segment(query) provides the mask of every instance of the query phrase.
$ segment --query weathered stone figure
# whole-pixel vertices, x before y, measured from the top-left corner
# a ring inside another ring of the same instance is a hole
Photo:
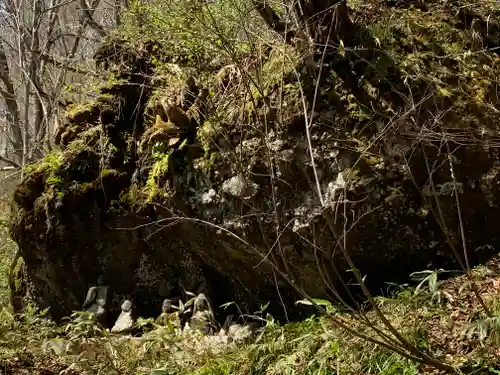
[[[190,327],[202,331],[206,334],[213,334],[216,328],[214,316],[210,303],[205,295],[201,293],[196,298],[194,302],[193,310],[193,314],[190,321]]]
[[[107,312],[106,307],[109,287],[104,284],[104,276],[100,275],[98,278],[97,285],[89,288],[85,301],[83,304],[82,309],[87,312],[92,313],[94,318],[101,324],[105,324]]]
[[[232,342],[237,343],[242,343],[250,339],[254,333],[258,329],[258,325],[255,323],[250,323],[243,325],[235,323],[237,324],[231,324],[228,329],[227,334],[227,342],[230,343]]]
[[[155,322],[156,324],[165,326],[170,324],[176,327],[180,327],[180,320],[178,312],[174,309],[173,305],[172,300],[168,299],[164,299],[162,306],[162,312]]]
[[[237,323],[233,320],[234,315],[232,314],[231,314],[227,316],[226,317],[225,321],[221,329],[223,331],[226,333],[227,333],[230,326]]]
[[[226,343],[229,344],[234,342],[236,344],[245,342],[251,338],[259,326],[256,322],[249,322],[245,324],[240,324],[233,320],[233,315],[227,316],[224,324],[222,328],[219,333],[219,337]]]
[[[111,332],[116,333],[127,333],[132,330],[134,325],[134,321],[132,313],[132,303],[130,300],[126,300],[122,303],[121,308],[122,312],[120,314],[115,324],[111,330]]]

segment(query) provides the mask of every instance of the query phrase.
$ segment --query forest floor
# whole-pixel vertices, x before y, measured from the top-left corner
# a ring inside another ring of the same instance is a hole
[[[44,313],[29,309],[22,316],[14,316],[8,305],[7,275],[15,247],[10,241],[4,226],[0,226],[0,374],[60,374],[229,375],[283,375],[397,375],[438,374],[447,372],[435,367],[444,364],[460,373],[475,374],[500,374],[500,256],[472,270],[472,277],[449,270],[429,270],[418,273],[421,282],[410,285],[387,285],[392,292],[386,296],[374,297],[373,304],[367,304],[352,312],[337,309],[334,304],[326,301],[316,301],[327,311],[302,321],[280,324],[267,314],[252,340],[238,345],[224,343],[216,336],[205,336],[195,331],[182,331],[168,327],[156,327],[140,336],[120,336],[84,320],[77,314],[62,325],[57,325],[44,317]],[[492,52],[469,53],[473,30],[450,27],[450,12],[435,1],[435,11],[425,12],[415,9],[383,9],[375,2],[354,2],[358,4],[357,21],[366,18],[368,33],[376,45],[384,45],[393,60],[389,64],[401,66],[409,76],[416,76],[434,83],[439,94],[453,102],[456,107],[487,102],[490,82],[497,79],[498,56]],[[359,110],[352,115],[354,123],[366,115]],[[469,77],[465,85],[458,81],[457,76]],[[140,319],[138,323],[144,327],[152,322]],[[479,8],[487,14],[486,0]],[[486,113],[486,104],[475,112]],[[349,108],[363,108],[350,103]],[[157,35],[169,35],[160,30]],[[444,56],[449,66],[443,65]],[[385,64],[382,58],[377,63]]]
[[[150,375],[187,374],[377,374],[385,375],[398,374],[410,375],[446,373],[370,342],[370,339],[381,339],[370,326],[383,332],[389,338],[385,342],[396,348],[402,348],[369,306],[356,313],[341,312],[325,301],[318,301],[329,310],[327,314],[311,317],[303,321],[281,325],[267,315],[263,326],[249,342],[237,345],[224,343],[216,336],[205,336],[198,332],[159,327],[137,337],[116,335],[76,316],[60,327],[31,310],[16,319],[7,308],[0,310],[0,374],[146,374]],[[423,352],[459,369],[457,373],[499,374],[500,363],[500,256],[484,266],[474,268],[475,291],[466,275],[456,276],[442,281],[438,280],[444,271],[423,271],[420,284],[415,287],[397,286],[391,297],[379,297],[375,299],[377,306],[391,324],[409,343]],[[356,336],[340,328],[336,322],[340,322],[355,330]],[[491,315],[486,314],[482,301]]]

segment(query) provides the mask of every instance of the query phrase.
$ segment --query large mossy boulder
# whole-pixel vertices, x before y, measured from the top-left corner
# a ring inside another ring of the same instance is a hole
[[[203,74],[164,62],[163,76],[155,80],[147,57],[160,48],[141,48],[134,55],[124,47],[116,65],[126,70],[121,81],[101,90],[95,101],[69,113],[67,127],[73,131],[59,150],[30,168],[15,193],[10,230],[20,249],[33,290],[32,298],[58,320],[80,307],[87,289],[104,273],[113,291],[112,312],[117,316],[122,299],[131,299],[142,317],[158,315],[163,298],[186,298],[186,291],[209,294],[215,306],[234,300],[241,310],[251,313],[270,300],[270,311],[277,316],[297,316],[295,303],[303,291],[313,297],[359,299],[352,263],[374,292],[386,288],[388,281],[407,281],[411,272],[432,268],[457,269],[464,260],[464,246],[471,264],[485,260],[500,248],[500,232],[495,222],[500,213],[499,189],[500,155],[497,145],[500,103],[498,96],[499,55],[487,50],[472,53],[472,19],[483,22],[483,15],[456,13],[435,3],[429,13],[418,9],[395,9],[367,2],[353,14],[358,29],[345,44],[347,49],[326,54],[309,138],[305,128],[301,94],[311,110],[318,70],[292,57],[291,67],[277,69],[285,74],[283,86],[275,72],[282,59],[278,49],[272,50],[262,68],[266,94],[249,103],[243,73],[229,64],[216,74]],[[494,36],[484,35],[485,47],[494,47]],[[302,72],[301,81],[295,81],[294,70]]]

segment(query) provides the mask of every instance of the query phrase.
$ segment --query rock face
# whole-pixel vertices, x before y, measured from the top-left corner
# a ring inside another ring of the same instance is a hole
[[[242,114],[216,112],[224,100],[243,100],[236,107],[246,107],[239,83],[226,82],[223,95],[218,90],[219,82],[196,82],[177,72],[184,70],[173,65],[170,79],[154,82],[148,60],[154,49],[144,46],[133,53],[120,46],[117,61],[106,60],[107,67],[126,66],[119,83],[103,89],[95,102],[69,112],[66,126],[72,133],[61,139],[61,149],[31,168],[15,192],[10,231],[19,246],[32,288],[31,298],[58,319],[79,308],[87,290],[99,274],[105,274],[114,293],[109,309],[116,319],[123,299],[132,299],[138,316],[157,316],[164,298],[187,298],[185,291],[207,294],[215,306],[234,300],[242,311],[251,313],[270,300],[269,311],[276,316],[298,316],[294,302],[301,297],[299,289],[317,298],[349,298],[344,283],[354,284],[351,260],[374,292],[387,288],[385,281],[407,281],[411,272],[432,268],[457,269],[457,255],[463,259],[462,234],[472,263],[484,260],[500,248],[500,232],[495,222],[500,212],[500,153],[494,143],[498,133],[500,103],[493,92],[500,65],[498,56],[489,52],[466,57],[470,60],[447,64],[450,76],[439,76],[451,96],[443,95],[427,99],[436,82],[411,75],[406,50],[431,48],[409,37],[393,47],[401,60],[393,61],[376,46],[368,34],[363,39],[344,42],[362,44],[367,55],[359,57],[360,52],[326,56],[329,74],[323,74],[314,123],[309,127],[311,150],[305,129],[298,86],[291,73],[283,90],[277,85],[269,85],[267,106],[262,102],[252,117],[255,124],[240,131],[250,121]],[[471,102],[456,90],[474,90],[477,83],[486,85],[483,102]],[[306,69],[302,83],[307,102],[312,103],[314,74]],[[476,82],[472,76],[459,83],[454,77],[460,75],[465,64],[484,80]],[[150,87],[160,87],[169,101],[157,101]],[[433,71],[434,61],[424,61],[420,67]],[[372,67],[383,60],[386,68],[382,73]],[[466,41],[466,30],[451,24]],[[285,113],[278,115],[280,102],[286,103]],[[410,89],[401,75],[412,76]],[[353,286],[348,291],[359,298],[359,290]],[[418,108],[401,99],[411,97]],[[215,93],[207,98],[205,86]],[[271,118],[264,128],[262,117]],[[445,112],[453,102],[456,110]]]

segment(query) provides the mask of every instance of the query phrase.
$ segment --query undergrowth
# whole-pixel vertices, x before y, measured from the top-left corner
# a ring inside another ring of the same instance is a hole
[[[195,332],[183,332],[159,327],[141,337],[120,337],[92,324],[78,313],[65,326],[55,326],[32,308],[16,319],[6,308],[0,311],[0,369],[28,368],[91,374],[292,374],[380,374],[385,375],[435,373],[435,369],[418,364],[409,358],[339,328],[338,322],[368,338],[385,336],[391,342],[390,333],[372,308],[353,314],[333,312],[282,326],[268,316],[253,342],[241,346],[222,345],[216,337],[205,337]],[[135,1],[124,17],[124,26],[117,31],[132,44],[140,44],[150,40],[157,40],[163,48],[153,62],[158,75],[165,74],[167,63],[220,71],[214,84],[219,92],[209,91],[218,105],[217,116],[212,116],[201,125],[197,134],[206,157],[204,168],[211,168],[216,163],[224,136],[230,139],[230,131],[251,135],[262,134],[258,122],[248,124],[273,98],[281,113],[290,117],[303,110],[294,100],[299,97],[300,80],[290,80],[302,65],[300,52],[280,42],[255,14],[250,2],[229,0],[215,2],[201,8],[195,3],[174,3],[155,0],[148,2]],[[386,114],[399,112],[400,97],[384,99],[384,88],[396,88],[409,94],[403,98],[415,108],[414,98],[425,97],[430,90],[435,103],[421,106],[422,114],[435,105],[439,109],[451,102],[454,110],[449,119],[460,118],[457,128],[476,130],[478,121],[487,117],[493,122],[498,116],[491,88],[498,71],[498,58],[491,52],[470,53],[470,30],[464,30],[449,22],[450,14],[446,9],[423,13],[413,8],[409,10],[393,10],[368,25],[360,37],[374,50],[383,49],[383,53],[363,54],[356,50],[347,51],[351,57],[358,54],[366,69],[357,79],[358,91],[341,85],[346,79],[331,71],[327,89],[319,92],[326,107],[317,109],[331,115],[330,99],[338,101],[348,114],[339,120],[341,125],[357,125],[348,137],[363,154],[372,143],[371,132],[359,136],[357,126],[387,121]],[[438,283],[442,271],[429,270],[416,275],[420,283],[416,288],[404,288],[393,296],[375,298],[375,305],[410,344],[422,352],[465,372],[493,373],[499,365],[500,317],[500,282],[493,274],[476,270],[478,289],[472,294],[465,276]],[[144,184],[149,202],[160,194],[167,195],[170,151],[156,148],[152,155],[153,163]],[[46,185],[59,185],[63,182],[59,174],[63,163],[61,152],[52,152],[40,163],[26,168],[27,173],[49,171]],[[0,245],[0,272],[5,275],[12,248],[6,243]],[[357,20],[372,17],[372,2],[357,5]],[[0,304],[7,299],[5,277],[1,277]],[[487,314],[479,307],[478,294],[484,300],[492,314]],[[263,115],[267,133],[267,120],[278,116],[270,111]],[[418,137],[432,138],[436,134],[430,131]],[[337,51],[341,56],[346,53],[340,43]],[[72,108],[75,117],[84,107]],[[263,45],[271,51],[263,54]],[[101,177],[111,172],[102,170]]]
[[[346,374],[414,375],[437,373],[433,370],[337,328],[332,323],[333,318],[340,319],[361,332],[367,331],[363,318],[375,322],[375,317],[371,309],[353,315],[336,311],[328,302],[321,300],[320,304],[329,307],[327,315],[313,316],[303,321],[281,325],[268,314],[250,342],[237,345],[224,343],[219,336],[205,336],[199,332],[158,326],[138,337],[116,335],[96,325],[83,313],[75,313],[64,325],[58,326],[45,318],[46,311],[41,312],[31,308],[16,318],[6,309],[0,310],[0,368],[13,370],[18,367],[81,374],[135,374],[156,375],[179,374],[236,374],[240,375],[261,374]],[[494,374],[499,365],[500,299],[500,280],[493,270],[500,265],[498,259],[490,264],[491,268],[482,267],[474,270],[483,296],[495,314],[493,318],[486,318],[477,305],[474,295],[465,287],[467,280],[464,276],[433,282],[434,276],[416,287],[402,286],[392,297],[377,297],[377,303],[389,319],[414,345],[447,361],[467,373]],[[437,292],[447,295],[446,299],[436,299]],[[143,325],[151,320],[138,319],[138,325]],[[428,275],[437,275],[442,272],[428,271]]]
[[[8,234],[7,221],[6,217],[0,216],[0,310],[3,306],[7,306],[9,303],[9,299],[8,276],[12,258],[13,259],[16,249],[15,243],[11,240]]]

